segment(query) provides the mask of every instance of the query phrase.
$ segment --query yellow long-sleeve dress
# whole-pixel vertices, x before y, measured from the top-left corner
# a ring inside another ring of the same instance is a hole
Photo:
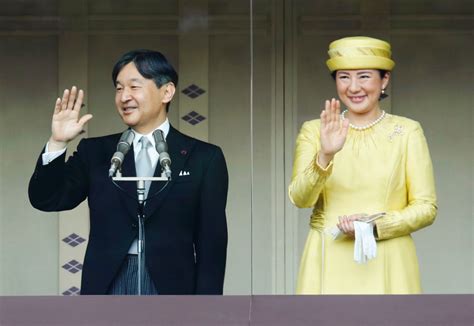
[[[421,292],[418,263],[414,244],[411,233],[433,223],[437,211],[435,190],[432,165],[427,144],[421,127],[418,122],[398,116],[387,114],[383,120],[371,128],[361,131],[350,128],[344,147],[334,158],[328,167],[324,169],[317,165],[316,157],[320,147],[320,119],[305,122],[297,138],[292,179],[289,188],[289,198],[299,208],[313,208],[310,223],[310,229],[301,260],[297,284],[297,294],[415,294]],[[337,225],[338,216],[360,213],[372,214],[385,211],[386,215],[376,221],[377,239],[377,257],[364,264],[357,264],[353,258],[354,239],[347,236],[334,240],[329,231]]]

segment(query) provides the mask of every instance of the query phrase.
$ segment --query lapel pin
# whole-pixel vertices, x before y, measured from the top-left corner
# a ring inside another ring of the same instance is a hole
[[[181,149],[181,154],[184,155],[188,154],[187,153],[187,152],[184,148],[182,151]]]

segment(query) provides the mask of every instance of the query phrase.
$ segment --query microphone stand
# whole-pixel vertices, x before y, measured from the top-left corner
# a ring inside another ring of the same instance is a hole
[[[111,177],[113,181],[123,181],[127,182],[134,181],[137,183],[138,211],[137,210],[138,227],[138,277],[137,282],[138,296],[142,295],[142,283],[144,278],[145,264],[145,227],[144,222],[145,218],[144,209],[146,199],[145,196],[145,182],[148,181],[152,182],[155,181],[169,181],[169,178],[165,176],[164,171],[161,177],[122,177],[120,170],[118,170],[115,177]]]

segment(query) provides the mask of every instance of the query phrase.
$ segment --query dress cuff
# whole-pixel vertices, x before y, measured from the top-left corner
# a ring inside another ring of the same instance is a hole
[[[315,170],[319,175],[324,176],[328,176],[331,174],[333,165],[333,161],[332,159],[326,168],[321,167],[318,162],[319,154],[319,152],[318,152],[315,157],[313,161],[313,166]]]
[[[374,220],[376,231],[377,229],[377,233],[376,240],[382,240],[389,239],[393,237],[397,234],[397,230],[399,227],[399,223],[396,222],[400,219],[400,215],[395,212],[387,212],[387,215],[375,221]]]

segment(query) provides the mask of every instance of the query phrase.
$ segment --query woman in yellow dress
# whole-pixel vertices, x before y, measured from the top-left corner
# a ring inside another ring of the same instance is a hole
[[[289,197],[293,204],[301,208],[313,208],[310,223],[310,229],[302,257],[297,285],[297,294],[415,294],[421,292],[418,263],[412,233],[433,223],[437,210],[432,165],[425,137],[419,123],[410,119],[386,113],[378,103],[390,81],[390,74],[395,64],[391,57],[391,45],[384,41],[367,37],[347,37],[330,43],[328,66],[335,80],[338,97],[347,109],[340,113],[340,100],[332,99],[327,101],[319,119],[305,122],[297,138],[292,179],[289,188]],[[354,248],[358,235],[354,233],[354,225],[359,226],[366,215],[385,214],[371,223],[362,223],[370,228],[369,236],[376,240],[376,256],[365,263],[355,262]],[[334,230],[339,230],[343,235],[334,239]]]

